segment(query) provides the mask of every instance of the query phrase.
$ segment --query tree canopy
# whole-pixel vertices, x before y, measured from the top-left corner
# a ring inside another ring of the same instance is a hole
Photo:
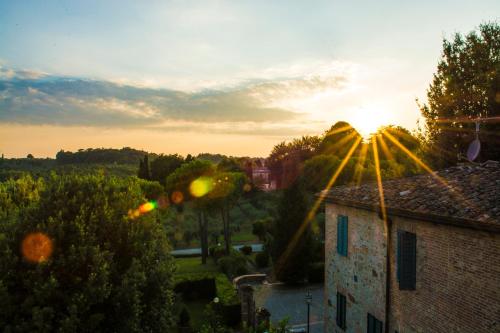
[[[135,178],[122,179],[100,175],[81,176],[77,175],[52,176],[46,180],[35,181],[28,177],[0,183],[0,249],[2,256],[0,263],[0,326],[7,331],[26,332],[30,331],[45,332],[108,332],[112,331],[135,332],[169,331],[173,328],[172,301],[172,275],[173,263],[169,253],[170,249],[161,225],[156,221],[154,212],[131,218],[127,212],[146,202],[139,183]]]
[[[480,159],[485,160],[491,159],[500,161],[500,122],[491,118],[500,117],[500,25],[496,23],[486,23],[479,26],[478,31],[473,31],[464,36],[458,33],[450,40],[444,39],[442,56],[427,93],[428,102],[421,105],[421,112],[425,119],[425,132],[424,136],[430,156],[429,160],[439,167],[456,163],[459,155],[465,155],[468,146],[475,136],[475,119],[486,119],[480,123],[480,132],[479,136],[482,143],[482,148]]]

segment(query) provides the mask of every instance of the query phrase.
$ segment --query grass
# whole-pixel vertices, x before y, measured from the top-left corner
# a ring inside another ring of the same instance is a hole
[[[201,257],[193,257],[191,258],[176,258],[175,263],[177,264],[177,268],[176,275],[182,275],[204,273],[217,273],[218,269],[217,267],[211,258],[207,258],[207,263],[204,265],[201,264]]]

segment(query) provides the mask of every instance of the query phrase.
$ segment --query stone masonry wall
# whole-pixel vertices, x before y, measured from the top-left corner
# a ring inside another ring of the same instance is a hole
[[[369,312],[381,321],[385,321],[385,257],[386,249],[384,227],[382,222],[374,212],[330,204],[326,204],[326,210],[325,277],[325,332],[366,332],[367,314]],[[337,214],[348,216],[348,257],[340,256],[336,249],[337,240]],[[346,331],[342,330],[336,326],[336,296],[337,290],[346,296]]]
[[[393,252],[391,256],[391,299],[390,332],[408,333],[419,332],[500,332],[500,235],[481,231],[396,217],[391,217],[393,222],[391,237]],[[385,323],[385,265],[386,247],[384,227],[377,214],[370,211],[326,203],[325,282],[325,332],[344,332],[335,325],[337,289],[347,297],[346,332],[366,332],[367,312]],[[415,233],[417,238],[417,258],[416,291],[400,291],[396,275],[396,261],[397,229]],[[336,247],[337,239],[337,214],[347,215],[349,219],[348,234],[348,257],[337,255]]]
[[[392,244],[397,245],[397,229],[415,233],[417,237],[417,270],[415,291],[400,291],[397,282],[395,268],[392,272],[391,281],[391,332],[397,331],[401,333],[418,332],[500,332],[500,235],[475,230],[393,217]],[[392,267],[396,267],[396,256],[392,256]]]

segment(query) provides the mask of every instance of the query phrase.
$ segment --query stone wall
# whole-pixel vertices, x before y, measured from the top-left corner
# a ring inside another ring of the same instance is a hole
[[[391,290],[390,332],[500,332],[500,235],[487,232],[396,217],[392,217]],[[325,320],[325,332],[345,332],[337,328],[335,321],[336,307],[336,295],[337,289],[347,297],[346,332],[366,332],[367,312],[385,322],[385,298],[386,246],[384,226],[377,214],[370,211],[327,203],[326,207]],[[398,229],[415,233],[417,238],[417,258],[416,291],[400,291],[396,275],[396,250]],[[338,214],[347,215],[349,219],[348,257],[341,257],[336,251]]]
[[[366,320],[368,312],[384,322],[385,316],[385,278],[386,250],[384,226],[377,214],[369,211],[335,205],[326,204],[325,283],[325,332],[366,332]],[[340,256],[336,249],[337,238],[337,214],[348,216],[348,257]],[[337,290],[346,296],[346,331],[342,330],[336,326],[336,296]]]
[[[417,270],[415,291],[400,291],[397,282],[395,268],[391,277],[391,332],[397,331],[401,333],[405,332],[500,332],[500,234],[496,234],[468,229],[393,217],[393,226],[392,241],[396,247],[397,229],[413,232],[417,237]],[[396,268],[396,257],[392,256],[392,265]]]

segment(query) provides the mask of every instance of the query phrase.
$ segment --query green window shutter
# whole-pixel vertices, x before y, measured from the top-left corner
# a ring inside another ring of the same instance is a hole
[[[404,231],[401,231],[398,237],[398,264],[399,286],[400,290],[416,290],[416,234]]]
[[[348,240],[348,218],[347,216],[339,215],[337,218],[337,251],[340,255],[347,256]]]
[[[338,215],[337,218],[337,253],[341,254],[342,252],[342,220],[343,220],[341,215]]]
[[[348,244],[348,218],[347,216],[343,216],[343,255],[346,256],[347,256]]]

